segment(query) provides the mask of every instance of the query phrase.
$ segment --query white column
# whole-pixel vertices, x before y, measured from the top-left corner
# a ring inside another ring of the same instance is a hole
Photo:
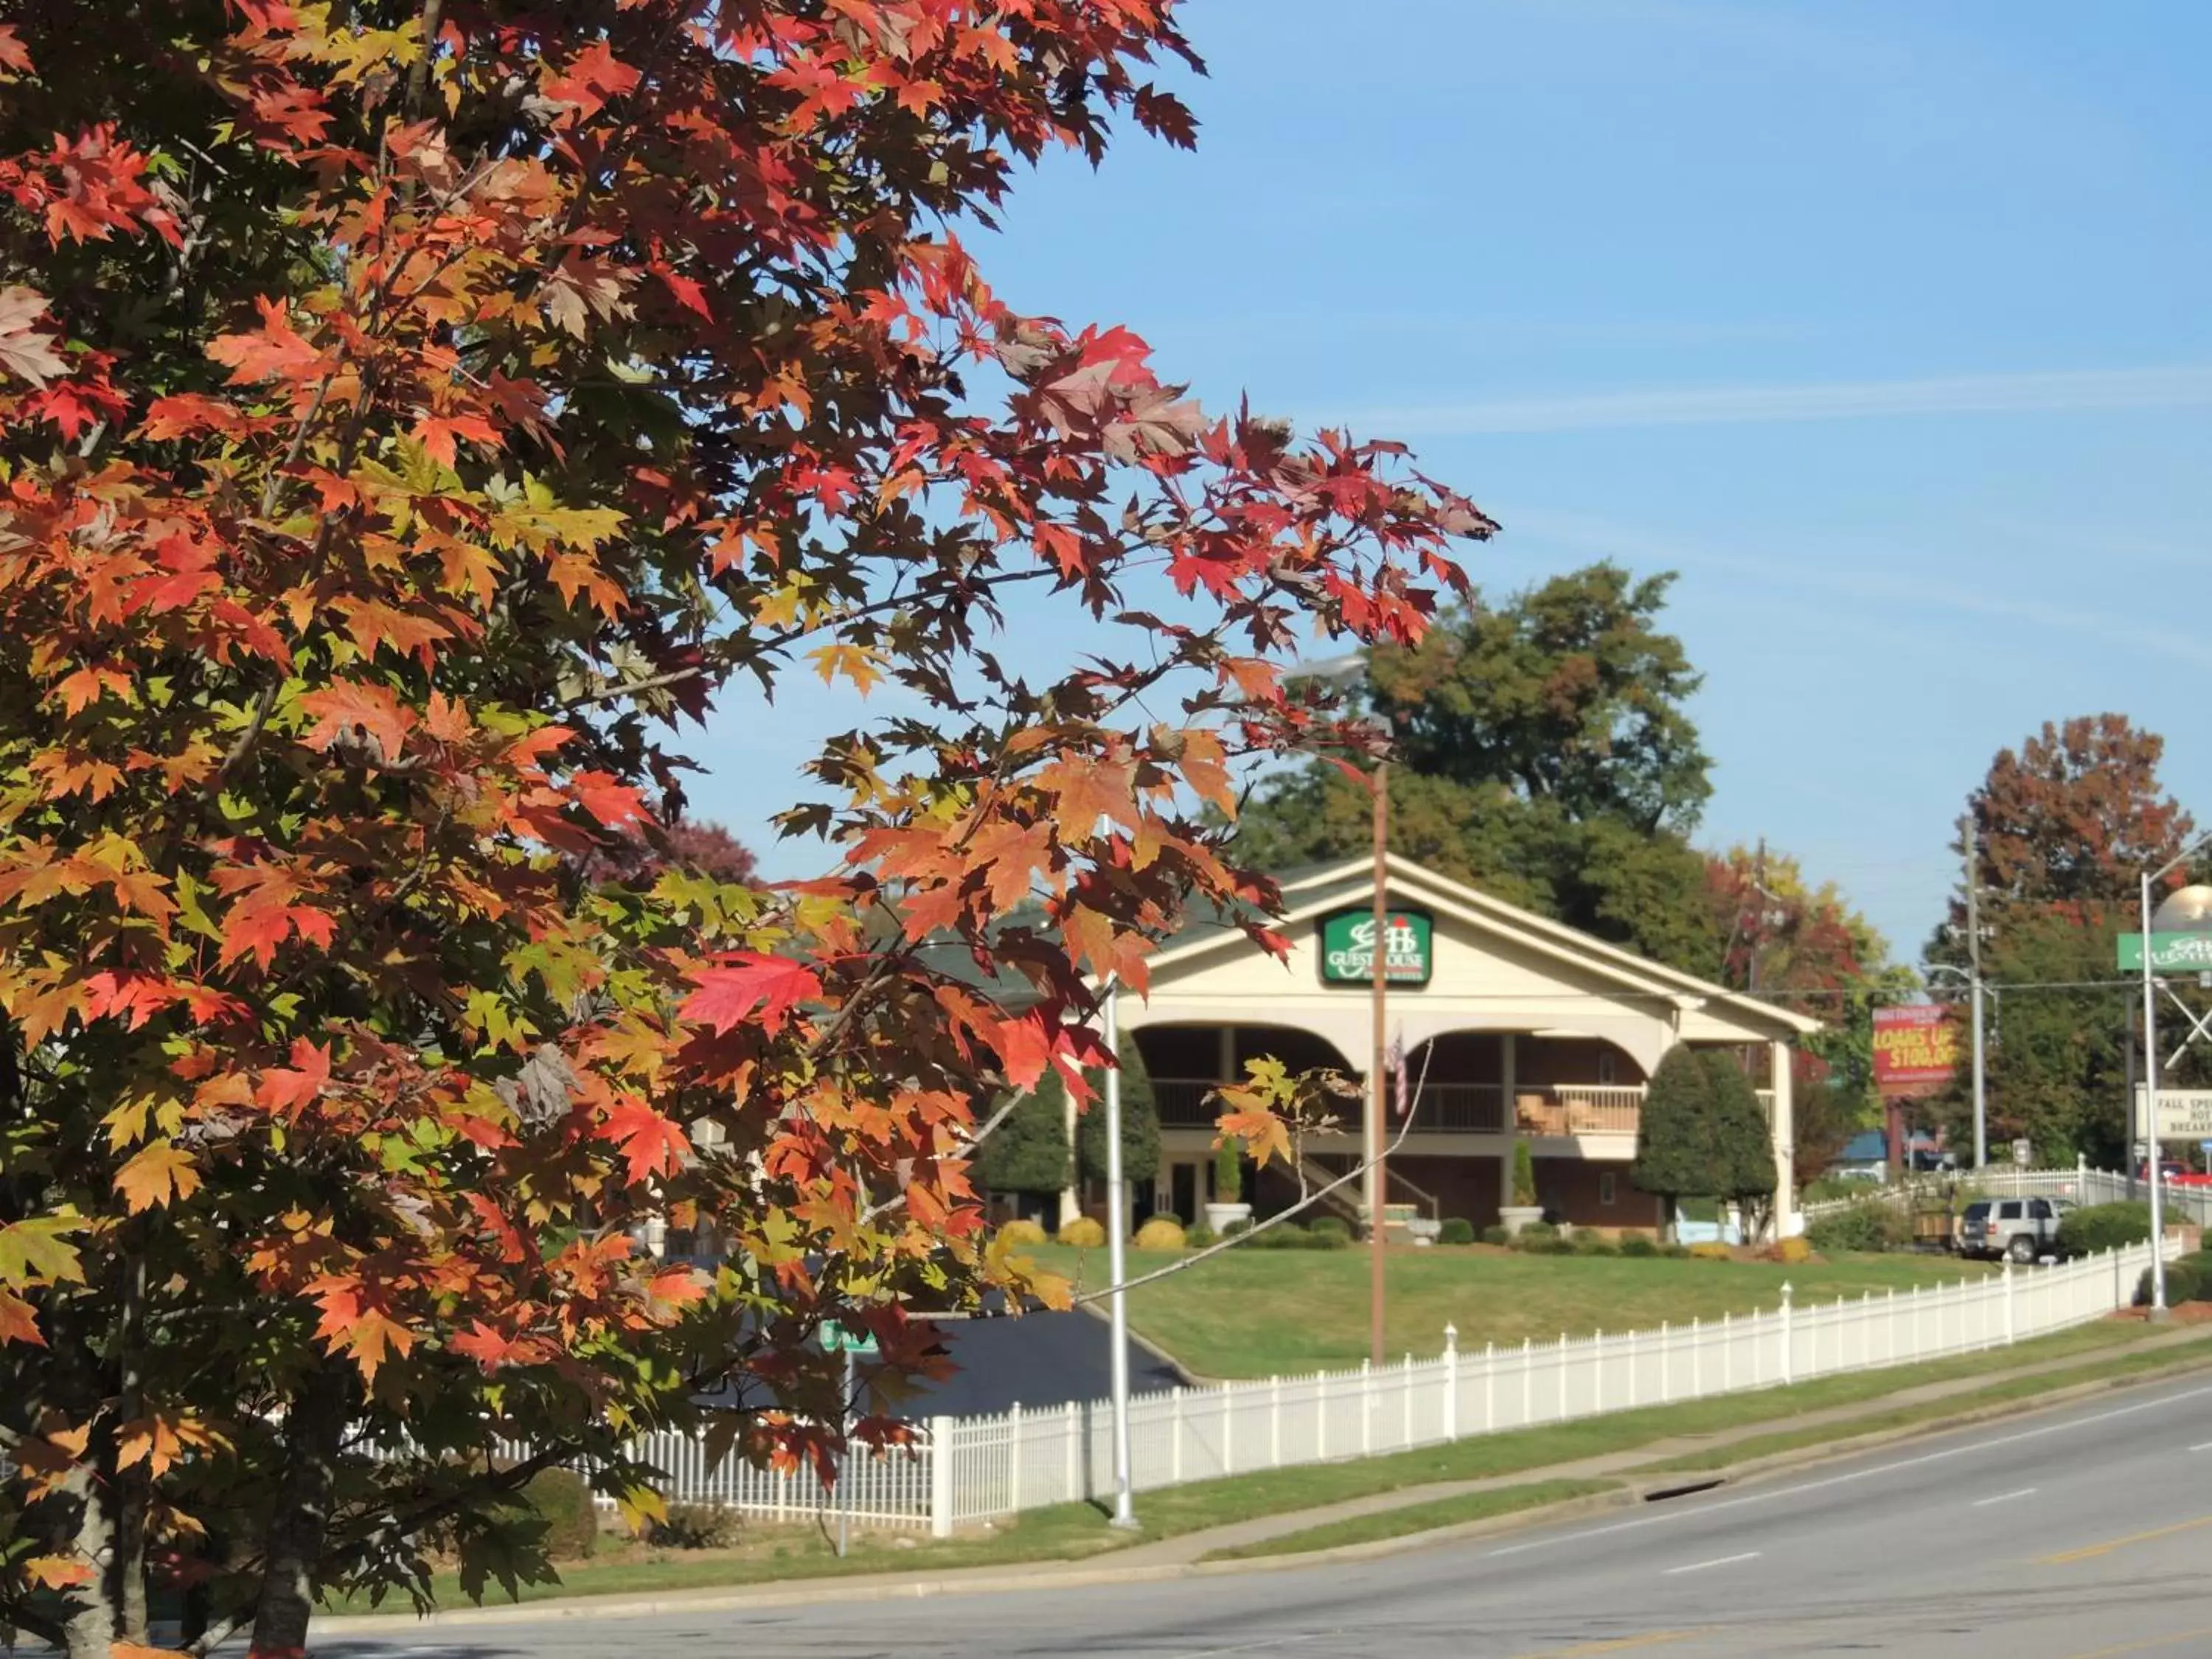
[[[1778,1042],[1771,1043],[1771,1128],[1778,1183],[1774,1209],[1774,1225],[1777,1238],[1792,1237],[1803,1231],[1803,1218],[1797,1209],[1794,1156],[1794,1106],[1790,1053],[1788,1042]]]
[[[1079,1121],[1078,1108],[1072,1093],[1063,1090],[1065,1132],[1071,1153],[1070,1164],[1070,1183],[1060,1197],[1060,1223],[1064,1226],[1079,1213],[1082,1182],[1077,1158],[1073,1155],[1078,1142]]]
[[[1216,1079],[1222,1082],[1236,1081],[1237,1078],[1235,1034],[1235,1027],[1225,1024],[1218,1029],[1217,1038]]]
[[[932,1535],[939,1538],[951,1537],[953,1528],[954,1461],[952,1442],[952,1418],[939,1415],[929,1419],[930,1508]]]
[[[1501,1035],[1501,1075],[1504,1136],[1501,1143],[1498,1202],[1501,1211],[1513,1202],[1513,1158],[1516,1136],[1517,1033],[1508,1031]]]

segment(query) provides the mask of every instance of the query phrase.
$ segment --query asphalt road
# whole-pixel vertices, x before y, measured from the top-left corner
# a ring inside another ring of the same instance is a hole
[[[368,1659],[594,1659],[616,1650],[638,1659],[997,1659],[1080,1653],[1088,1659],[1327,1659],[1334,1655],[1399,1659],[1553,1659],[1650,1650],[1668,1659],[1768,1659],[1833,1654],[2067,1659],[2212,1655],[2212,1382],[2170,1382],[2008,1425],[1996,1425],[1822,1467],[1792,1479],[1666,1501],[1571,1525],[1439,1546],[1370,1562],[1159,1583],[624,1620],[454,1627],[317,1643],[317,1652]]]

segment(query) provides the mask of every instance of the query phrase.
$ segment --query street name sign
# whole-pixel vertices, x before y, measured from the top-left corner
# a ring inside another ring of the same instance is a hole
[[[2150,966],[2153,972],[2212,972],[2212,933],[2154,933],[2150,935],[2152,944]],[[2118,965],[2122,971],[2140,971],[2144,964],[2143,934],[2130,933],[2118,935]]]

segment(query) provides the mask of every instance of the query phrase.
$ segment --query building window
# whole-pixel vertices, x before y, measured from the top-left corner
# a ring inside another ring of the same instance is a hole
[[[1609,1048],[1599,1050],[1596,1061],[1597,1082],[1600,1086],[1610,1086],[1615,1085],[1617,1079],[1615,1055]]]
[[[1598,1202],[1602,1206],[1610,1207],[1615,1206],[1617,1200],[1617,1174],[1610,1172],[1601,1172],[1598,1177]]]

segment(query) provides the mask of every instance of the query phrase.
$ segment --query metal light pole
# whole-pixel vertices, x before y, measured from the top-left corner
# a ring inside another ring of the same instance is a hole
[[[1133,1528],[1138,1525],[1133,1509],[1126,1288],[1126,1204],[1123,1183],[1120,1073],[1118,1065],[1118,983],[1109,983],[1104,995],[1103,1024],[1105,1047],[1113,1061],[1104,1074],[1103,1106],[1106,1116],[1109,1253],[1110,1284],[1110,1388],[1115,1498],[1111,1525],[1118,1528]]]
[[[1364,1149],[1369,1165],[1366,1184],[1370,1231],[1370,1363],[1378,1370],[1385,1363],[1386,1258],[1385,1079],[1388,956],[1387,854],[1389,763],[1379,760],[1374,776],[1372,915],[1374,939],[1370,955],[1372,1051],[1366,1106]]]
[[[1967,939],[1971,969],[1972,1076],[1975,1137],[1975,1166],[1978,1170],[1986,1167],[1988,1162],[1984,1000],[1978,908],[1978,863],[1972,818],[1961,818],[1962,848],[1965,860],[1967,907]]]

